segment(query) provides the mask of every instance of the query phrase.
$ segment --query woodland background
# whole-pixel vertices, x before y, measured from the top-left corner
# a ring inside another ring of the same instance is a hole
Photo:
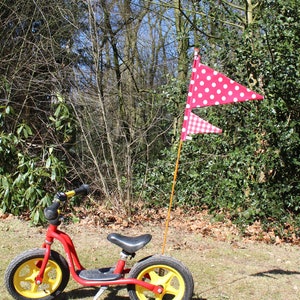
[[[43,0],[1,0],[0,9],[0,209],[18,215],[29,214],[34,223],[42,222],[42,209],[52,201],[54,191],[75,187],[84,182],[91,184],[94,197],[108,204],[125,210],[128,215],[133,214],[137,207],[164,207],[168,205],[193,55],[193,47],[199,47],[202,62],[263,95],[265,100],[202,109],[196,112],[202,118],[223,129],[223,135],[198,135],[183,144],[174,206],[204,208],[219,216],[226,215],[242,228],[259,220],[266,228],[275,226],[280,234],[289,225],[297,235],[300,222],[300,137],[300,7],[296,0],[163,0],[121,0],[59,0],[51,2]]]

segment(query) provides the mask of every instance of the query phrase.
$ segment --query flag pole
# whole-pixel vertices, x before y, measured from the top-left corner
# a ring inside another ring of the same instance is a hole
[[[177,158],[174,173],[172,187],[170,198],[168,211],[165,225],[165,229],[163,242],[162,249],[162,254],[164,254],[167,240],[167,237],[170,219],[172,206],[174,193],[175,189],[176,181],[177,180],[178,168],[180,159],[180,155],[183,141],[181,139],[179,145],[178,149]]]
[[[165,225],[165,229],[163,242],[162,249],[162,254],[164,254],[167,240],[167,237],[170,219],[172,206],[175,188],[177,177],[181,151],[183,142],[184,139],[185,141],[185,137],[183,140],[182,136],[181,136],[179,145],[178,150],[176,163],[174,173],[172,187],[170,198],[168,211]],[[196,58],[198,55],[199,50],[200,49],[196,48],[194,50],[194,58],[193,67],[195,67],[196,62]],[[194,72],[192,72],[191,78],[193,78],[194,74]]]

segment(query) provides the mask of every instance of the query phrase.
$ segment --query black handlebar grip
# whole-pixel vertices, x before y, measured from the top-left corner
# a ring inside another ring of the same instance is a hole
[[[49,220],[55,220],[58,216],[58,211],[57,211],[60,205],[60,202],[58,201],[53,202],[49,207],[48,207],[44,209],[44,214],[46,219]]]
[[[88,195],[89,191],[89,185],[85,184],[81,185],[79,188],[75,189],[74,190],[74,191],[76,195],[80,194],[84,195]]]

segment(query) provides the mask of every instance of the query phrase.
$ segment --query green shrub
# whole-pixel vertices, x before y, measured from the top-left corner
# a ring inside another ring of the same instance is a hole
[[[33,134],[31,127],[25,123],[21,123],[17,128],[15,133],[11,132],[7,133],[3,129],[0,133],[0,160],[1,164],[0,171],[0,194],[1,200],[0,208],[5,212],[9,212],[16,215],[28,214],[32,221],[36,224],[43,221],[43,208],[50,203],[52,199],[55,186],[61,185],[65,176],[67,169],[65,163],[56,156],[53,146],[48,146],[42,147],[30,144],[30,139]],[[0,117],[4,128],[5,118],[14,114],[13,110],[8,107],[4,107]]]

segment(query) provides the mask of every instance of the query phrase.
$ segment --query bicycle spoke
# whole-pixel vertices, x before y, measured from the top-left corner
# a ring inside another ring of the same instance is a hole
[[[35,284],[32,284],[31,287],[30,291],[33,293],[36,293],[39,289],[39,285]]]
[[[180,290],[176,288],[173,286],[169,285],[165,288],[165,292],[166,294],[177,295],[179,291]]]
[[[174,273],[170,272],[169,271],[166,275],[162,276],[160,281],[161,281],[165,284],[166,284],[170,283],[175,276]]]
[[[154,270],[152,272],[151,270],[148,274],[151,280],[151,282],[156,282],[158,281],[160,277],[158,273]]]

